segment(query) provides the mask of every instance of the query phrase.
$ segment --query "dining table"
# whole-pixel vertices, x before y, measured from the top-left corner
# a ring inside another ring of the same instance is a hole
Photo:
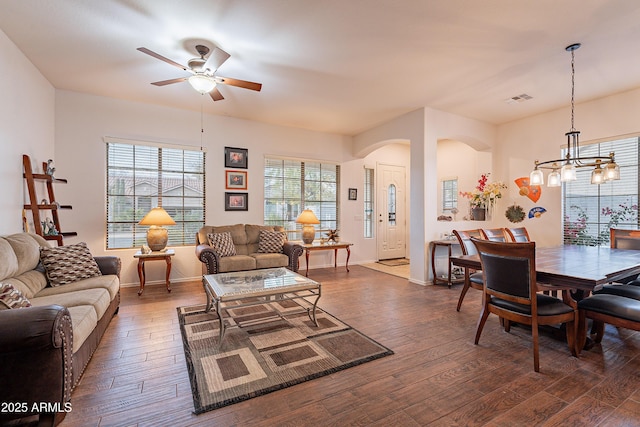
[[[536,278],[540,288],[544,290],[556,290],[569,291],[570,296],[574,303],[587,296],[592,292],[599,289],[605,284],[618,281],[628,277],[640,274],[640,250],[620,249],[598,246],[561,245],[556,246],[536,248],[535,262],[536,266]],[[450,260],[453,265],[478,270],[482,270],[479,255],[453,255]],[[577,339],[578,353],[585,345],[587,339],[586,324],[577,324]]]

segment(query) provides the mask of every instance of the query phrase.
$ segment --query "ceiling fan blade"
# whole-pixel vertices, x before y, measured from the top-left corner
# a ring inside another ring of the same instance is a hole
[[[214,73],[231,55],[221,49],[216,47],[210,55],[205,64],[203,70],[209,69]]]
[[[163,61],[169,64],[179,68],[186,71],[188,70],[188,67],[182,65],[176,62],[156,53],[146,48],[142,47],[136,49],[153,57]]]
[[[257,91],[261,91],[262,84],[253,82],[236,79],[216,76],[217,82],[228,85],[235,86],[252,90]]]
[[[209,93],[214,102],[215,101],[223,100],[224,98],[220,92],[215,86],[214,89],[210,92]]]
[[[178,78],[167,80],[150,83],[153,85],[159,86],[163,86],[175,83],[179,83],[180,82],[185,81],[189,78],[187,77],[180,77],[182,78]]]

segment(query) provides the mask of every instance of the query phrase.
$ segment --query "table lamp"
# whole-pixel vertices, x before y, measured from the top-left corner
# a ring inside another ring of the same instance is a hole
[[[152,251],[161,251],[166,247],[168,240],[168,233],[167,229],[161,226],[168,225],[175,225],[176,223],[162,207],[155,207],[148,212],[138,224],[141,225],[150,226],[147,232],[147,244]]]
[[[308,209],[304,209],[301,213],[296,220],[296,223],[303,224],[302,235],[302,241],[306,244],[310,244],[313,242],[315,235],[315,229],[313,224],[320,224],[320,222],[312,210]]]

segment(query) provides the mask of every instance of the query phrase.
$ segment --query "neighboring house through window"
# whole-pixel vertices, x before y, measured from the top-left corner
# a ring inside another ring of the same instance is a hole
[[[181,146],[167,145],[110,138],[105,138],[107,149],[107,249],[139,247],[146,243],[146,232],[148,228],[137,224],[152,207],[162,206],[177,224],[173,226],[166,226],[169,236],[168,246],[194,245],[195,234],[204,225],[205,203],[205,152],[198,149],[187,149]]]

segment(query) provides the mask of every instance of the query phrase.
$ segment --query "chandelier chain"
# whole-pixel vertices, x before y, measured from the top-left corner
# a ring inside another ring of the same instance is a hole
[[[570,131],[574,131],[576,130],[574,126],[574,108],[575,100],[574,102],[575,88],[575,71],[574,50],[571,50],[571,127]]]

